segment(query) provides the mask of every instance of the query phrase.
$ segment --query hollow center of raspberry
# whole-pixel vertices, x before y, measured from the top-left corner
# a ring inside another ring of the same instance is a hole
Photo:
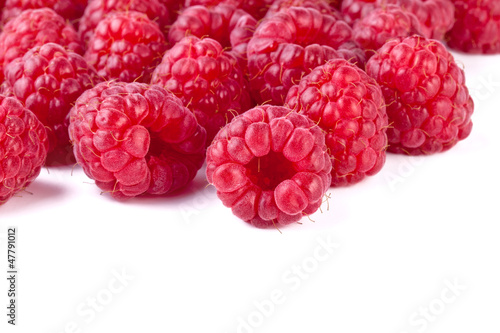
[[[282,154],[271,151],[270,153],[262,157],[256,157],[246,166],[250,173],[249,177],[252,182],[263,190],[274,190],[276,186],[286,179],[290,179],[296,173],[293,167],[293,163],[286,159]]]

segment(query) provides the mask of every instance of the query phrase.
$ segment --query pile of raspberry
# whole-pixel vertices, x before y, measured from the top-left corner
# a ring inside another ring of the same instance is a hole
[[[354,185],[378,174],[391,154],[426,155],[447,151],[471,134],[474,103],[468,91],[464,72],[446,47],[473,53],[500,53],[500,6],[495,0],[254,0],[250,1],[234,0],[64,0],[7,0],[1,4],[3,26],[0,36],[0,206],[22,191],[37,178],[41,168],[78,165],[105,195],[120,201],[156,195],[166,198],[187,187],[204,165],[207,182],[215,187],[219,199],[238,218],[258,228],[277,227],[296,223],[319,210],[330,199],[329,190]]]

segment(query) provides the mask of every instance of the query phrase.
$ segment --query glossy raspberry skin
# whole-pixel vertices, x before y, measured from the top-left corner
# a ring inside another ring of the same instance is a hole
[[[326,150],[324,133],[309,119],[285,107],[264,105],[252,109],[236,117],[218,133],[207,152],[207,168],[206,173],[208,181],[216,187],[218,196],[226,207],[230,207],[237,217],[257,227],[268,227],[279,224],[284,225],[299,221],[303,216],[314,213],[321,205],[322,199],[330,184],[331,163]]]
[[[389,151],[397,153],[403,153],[411,155],[430,154],[448,150],[470,134],[472,127],[471,116],[473,112],[474,105],[466,87],[464,71],[456,64],[453,57],[440,42],[418,36],[403,38],[397,38],[386,43],[368,62],[366,68],[368,74],[377,80],[382,89],[386,103],[390,126],[387,132],[389,143]]]
[[[111,13],[115,11],[125,12],[132,11],[143,13],[152,21],[155,21],[158,25],[163,33],[168,32],[168,25],[170,22],[168,9],[164,4],[157,0],[91,0],[85,10],[84,13],[79,22],[78,32],[80,37],[86,45],[92,36],[94,31],[99,23]]]
[[[205,155],[205,145],[206,133],[189,110],[182,105],[180,100],[159,86],[140,83],[104,82],[82,94],[71,111],[69,133],[74,145],[74,152],[78,162],[89,177],[95,180],[97,186],[117,199],[124,199],[145,194],[163,195],[184,187],[192,180],[203,163]]]
[[[41,46],[37,46],[28,51],[22,58],[17,58],[7,65],[4,70],[5,76],[5,92],[11,94],[23,103],[29,110],[33,112],[46,127],[49,143],[47,163],[69,164],[74,162],[72,151],[68,135],[68,129],[65,119],[76,99],[86,90],[91,88],[102,80],[93,68],[88,66],[83,57],[73,52],[65,50],[62,46],[52,43],[48,43]]]
[[[491,54],[500,53],[500,2],[493,0],[474,1],[466,0],[455,0],[455,23],[452,29],[447,33],[447,42],[449,47],[469,53],[474,53]]]
[[[155,70],[151,82],[153,84],[159,84],[180,98],[187,107],[194,113],[198,121],[207,131],[207,144],[208,146],[216,133],[237,114],[247,110],[251,107],[251,103],[246,82],[236,59],[231,53],[225,52],[219,42],[210,38],[201,39],[191,36],[183,39],[172,48],[166,52],[161,62]]]
[[[451,0],[344,0],[342,3],[342,8],[341,10],[344,15],[344,19],[352,24],[357,20],[367,15],[377,8],[384,7],[391,4],[400,6],[401,8],[414,14],[420,22],[422,33],[424,37],[442,40],[446,32],[453,26],[454,20],[454,6]]]
[[[268,102],[275,105],[283,105],[287,92],[294,84],[298,84],[302,76],[307,74],[316,67],[323,64],[330,59],[345,58],[364,67],[364,52],[358,44],[352,40],[352,30],[347,23],[330,15],[325,15],[312,8],[292,7],[285,12],[280,12],[262,21],[259,25],[248,45],[248,64],[251,93],[254,100],[258,103]]]
[[[6,0],[2,13],[2,22],[6,23],[11,19],[16,17],[21,14],[22,11],[29,9],[37,9],[47,7],[52,9],[66,20],[73,21],[82,16],[86,6],[87,6],[87,0],[16,0]]]
[[[354,23],[353,28],[354,33],[353,38],[367,51],[367,59],[387,41],[395,37],[407,37],[415,34],[422,35],[421,25],[416,16],[396,5],[388,5],[383,7],[377,8],[372,11],[368,14]]]
[[[11,20],[5,25],[3,30],[0,34],[0,75],[3,80],[3,67],[13,60],[24,55],[31,48],[51,42],[61,45],[70,50],[79,54],[83,54],[83,48],[76,32],[72,26],[66,23],[62,17],[49,8],[44,8],[40,9],[25,10],[17,17]]]
[[[381,90],[377,83],[363,71],[354,65],[342,59],[334,59],[315,69],[301,80],[299,84],[291,88],[287,96],[286,105],[298,112],[307,116],[326,133],[326,143],[332,163],[331,186],[342,186],[355,184],[368,176],[373,175],[380,171],[385,162],[387,142],[386,130],[388,122],[384,98]]]
[[[84,56],[87,62],[96,68],[98,74],[107,80],[116,79],[125,82],[132,82],[137,81],[146,83],[150,81],[152,72],[160,61],[167,46],[163,33],[159,29],[157,24],[153,22],[143,13],[130,11],[126,12],[115,12],[110,14],[99,23],[94,32]]]
[[[251,15],[233,5],[224,4],[220,4],[209,8],[200,5],[189,7],[182,11],[169,30],[168,38],[171,45],[173,45],[188,35],[192,35],[200,38],[209,37],[218,41],[224,48],[231,47],[237,57],[241,60],[240,65],[244,64],[247,60],[247,45],[256,28],[257,22]]]
[[[46,132],[42,123],[37,119],[35,115],[21,104],[16,98],[0,95],[0,206],[8,200],[14,195],[25,188],[38,176],[46,158],[48,142]]]
[[[298,7],[311,8],[315,9],[323,14],[332,15],[339,19],[342,19],[342,16],[338,10],[329,3],[329,1],[321,0],[275,0],[266,13],[266,17],[270,17],[280,11],[285,11],[292,7]]]

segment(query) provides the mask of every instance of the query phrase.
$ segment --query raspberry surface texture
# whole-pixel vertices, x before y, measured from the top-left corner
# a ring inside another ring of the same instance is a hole
[[[22,11],[29,9],[37,9],[47,7],[52,9],[65,19],[71,22],[81,17],[87,5],[87,0],[15,0],[6,0],[2,13],[2,21],[5,23],[11,19],[16,17],[21,14]]]
[[[25,10],[18,16],[7,23],[0,35],[0,75],[3,80],[3,68],[11,61],[22,56],[30,49],[50,42],[58,44],[70,50],[79,54],[83,54],[83,48],[76,32],[70,24],[67,24],[63,18],[51,9],[46,8],[41,9]]]
[[[161,61],[163,54],[167,47],[165,39],[157,24],[153,22],[143,13],[132,11],[126,12],[113,12],[101,21],[96,28],[89,42],[84,57],[89,64],[95,67],[99,74],[107,80],[116,79],[125,82],[137,81],[147,83],[151,80],[151,75],[157,64]]]
[[[423,35],[420,23],[416,16],[396,5],[388,5],[375,9],[365,16],[354,23],[353,28],[353,37],[366,51],[367,58],[374,54],[376,50],[382,46],[387,41],[392,38],[399,37],[407,37],[414,34]]]
[[[28,186],[38,176],[46,158],[48,142],[46,132],[42,123],[37,119],[35,115],[21,104],[16,98],[0,95],[0,156],[1,160],[0,167],[0,206],[8,200],[14,195]]]
[[[79,22],[78,32],[83,42],[88,43],[94,31],[99,23],[111,13],[115,11],[123,12],[134,11],[144,13],[152,21],[156,22],[163,33],[167,33],[170,20],[170,15],[168,9],[165,4],[158,0],[90,0]]]
[[[313,8],[291,7],[285,12],[279,12],[272,16],[263,20],[259,25],[248,45],[248,65],[251,94],[254,100],[258,103],[268,102],[275,105],[283,105],[287,92],[293,85],[298,84],[302,76],[331,59],[343,58],[364,67],[364,52],[357,42],[352,41],[352,29],[347,23],[332,16],[323,14]]]
[[[450,30],[454,22],[454,3],[450,0],[343,0],[341,10],[345,20],[352,24],[359,19],[369,14],[377,8],[383,8],[388,5],[397,5],[406,10],[414,14],[420,22],[422,33],[424,37],[442,40],[448,30]]]
[[[455,0],[455,24],[451,30],[447,35],[448,46],[469,53],[476,53],[491,54],[500,53],[500,2],[493,0],[472,1],[470,0]]]
[[[377,83],[362,70],[343,59],[329,60],[325,65],[318,67],[300,81],[299,85],[292,87],[287,96],[286,105],[298,112],[307,116],[326,133],[326,143],[330,157],[332,161],[331,182],[332,186],[350,185],[359,182],[367,176],[373,175],[380,171],[385,162],[387,143],[386,133],[388,122],[384,98],[381,90]]]
[[[430,154],[448,150],[470,134],[472,127],[471,117],[474,107],[473,101],[465,84],[465,78],[464,71],[456,64],[452,55],[448,52],[443,44],[437,41],[418,36],[403,38],[397,38],[386,43],[368,62],[366,68],[367,73],[377,81],[381,87],[385,98],[390,125],[387,132],[389,144],[388,151],[413,155]]]
[[[285,225],[299,221],[303,216],[313,214],[320,206],[331,181],[331,162],[326,150],[324,133],[308,118],[282,106],[263,105],[252,109],[236,117],[219,132],[207,151],[207,180],[216,188],[218,196],[226,207],[230,207],[237,217],[257,227],[269,227],[275,225]]]
[[[47,164],[68,164],[75,163],[68,135],[68,125],[65,119],[77,98],[86,90],[91,88],[102,80],[93,68],[87,65],[83,57],[73,52],[65,50],[62,46],[52,43],[48,43],[41,46],[37,46],[30,50],[21,58],[17,58],[7,65],[4,70],[5,75],[6,91],[13,95],[25,105],[29,110],[33,112],[46,127],[49,141]]]
[[[251,15],[233,5],[225,4],[220,4],[209,8],[200,5],[189,7],[182,11],[169,30],[168,38],[171,45],[173,45],[188,35],[192,35],[200,38],[209,37],[218,41],[224,48],[231,47],[235,54],[240,60],[240,64],[245,64],[247,61],[247,45],[256,28],[257,22]]]
[[[193,114],[183,106],[179,99],[159,86],[140,83],[104,82],[83,93],[77,101],[70,113],[69,133],[74,145],[75,158],[88,176],[95,181],[97,186],[117,199],[124,199],[144,194],[163,195],[184,187],[192,180],[202,165],[205,157],[206,131],[197,123]]]
[[[239,67],[237,58],[231,53],[225,52],[219,42],[210,38],[201,39],[191,36],[183,39],[165,53],[162,61],[154,71],[151,83],[161,85],[180,98],[183,102],[194,114],[199,122],[207,131],[207,146],[211,141],[216,133],[237,114],[247,110],[251,107],[251,103],[246,82]]]

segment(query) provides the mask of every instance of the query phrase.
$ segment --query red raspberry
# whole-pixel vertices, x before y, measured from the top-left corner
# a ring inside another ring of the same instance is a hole
[[[255,29],[257,22],[251,15],[233,5],[221,4],[216,6],[208,8],[200,5],[186,8],[178,17],[170,29],[168,36],[169,42],[173,45],[180,40],[190,34],[200,38],[205,37],[209,37],[218,41],[224,48],[231,47],[237,57],[241,60],[239,65],[245,65],[247,56],[247,45]]]
[[[0,205],[3,204],[15,194],[25,188],[38,176],[46,158],[48,142],[46,132],[42,123],[37,119],[35,115],[21,104],[17,99],[0,95]]]
[[[395,37],[406,37],[415,34],[422,35],[421,26],[416,16],[396,5],[388,5],[383,7],[377,8],[365,16],[354,23],[353,30],[354,31],[353,38],[367,51],[367,59],[387,41]]]
[[[277,224],[284,225],[299,221],[303,216],[314,213],[321,205],[322,199],[330,184],[331,163],[326,150],[324,134],[311,120],[285,107],[264,105],[250,110],[236,117],[219,132],[207,151],[207,180],[217,188],[217,194],[225,206],[230,207],[237,217],[258,227],[268,227]]]
[[[52,9],[66,20],[74,21],[83,15],[84,10],[87,5],[87,0],[12,0],[5,0],[5,6],[2,12],[2,20],[5,24],[9,20],[20,15],[22,11],[29,9],[37,9],[47,7]]]
[[[282,105],[290,87],[298,83],[303,75],[307,74],[316,67],[323,64],[330,59],[343,58],[364,66],[364,52],[357,43],[352,40],[352,30],[347,23],[330,15],[325,15],[312,8],[291,7],[288,11],[278,13],[262,21],[258,27],[248,45],[248,66],[252,98],[258,103],[269,102],[276,105]]]
[[[207,146],[219,130],[219,129],[235,116],[251,107],[247,86],[236,58],[230,53],[224,51],[220,43],[210,38],[201,39],[191,36],[183,39],[172,48],[166,52],[161,63],[154,71],[151,83],[161,85],[180,98],[183,102],[195,115],[198,121],[207,131]]]
[[[159,26],[162,32],[166,33],[168,29],[169,19],[169,12],[166,6],[157,0],[90,0],[82,17],[79,22],[79,29],[78,31],[83,42],[88,43],[93,33],[100,21],[101,21],[113,11],[119,11],[123,12],[134,11],[146,14],[149,19],[156,22]]]
[[[342,4],[342,12],[346,21],[352,24],[358,19],[367,15],[377,8],[392,4],[398,5],[402,8],[414,14],[420,22],[423,35],[428,38],[439,39],[443,39],[446,32],[453,26],[454,18],[454,6],[451,0],[344,0]]]
[[[453,48],[470,53],[482,53],[487,54],[500,53],[500,2],[496,0],[484,0],[480,1],[462,0],[454,0],[455,8],[455,23],[452,29],[447,35],[448,45]]]
[[[191,181],[203,164],[205,153],[205,130],[197,124],[196,119],[188,109],[183,107],[180,100],[159,86],[151,86],[141,83],[104,82],[82,94],[71,111],[69,132],[74,144],[74,152],[77,160],[87,175],[96,181],[96,185],[104,191],[109,192],[115,199],[124,199],[144,194],[163,195],[183,187]]]
[[[156,23],[151,21],[145,14],[133,11],[126,12],[114,12],[105,17],[97,26],[88,44],[88,48],[84,56],[88,63],[96,68],[98,74],[108,80],[115,79],[125,82],[132,82],[138,80],[145,83],[150,81],[153,70],[160,61],[167,46],[163,34]]]
[[[185,0],[185,8],[192,6],[198,5],[202,5],[206,7],[211,7],[216,6],[220,4],[225,4],[237,6],[237,7],[242,9],[246,12],[253,16],[257,20],[261,19],[265,16],[268,9],[273,3],[276,0]]]
[[[324,0],[275,0],[266,13],[266,17],[270,17],[280,11],[285,11],[292,7],[300,7],[311,8],[315,9],[319,11],[323,14],[332,15],[339,19],[342,19],[342,16],[338,10],[334,7],[330,5],[328,1]]]
[[[27,108],[33,112],[46,127],[49,140],[49,145],[47,163],[61,163],[66,164],[74,162],[72,151],[68,135],[68,129],[65,119],[76,99],[86,90],[91,88],[96,84],[102,81],[93,68],[88,66],[83,57],[73,52],[65,50],[62,46],[52,43],[48,43],[41,46],[36,46],[29,51],[21,58],[17,58],[7,65],[4,70],[6,83],[8,92],[13,94],[17,99],[24,103]]]
[[[447,150],[468,136],[472,128],[471,116],[473,112],[473,102],[466,87],[464,71],[456,64],[453,57],[440,42],[419,36],[413,36],[405,38],[397,38],[386,43],[368,62],[366,68],[368,74],[376,79],[382,89],[386,103],[390,126],[387,132],[389,143],[389,151],[397,153],[404,153],[412,155],[430,154]]]
[[[59,44],[79,54],[84,52],[77,34],[73,27],[65,22],[65,20],[51,9],[46,8],[41,9],[25,10],[17,17],[9,21],[5,26],[0,35],[0,76],[3,81],[3,67],[13,60],[24,55],[30,49],[50,42]]]
[[[343,59],[329,60],[325,65],[318,67],[300,81],[299,85],[292,87],[287,95],[286,104],[296,111],[307,116],[316,123],[326,132],[326,143],[332,163],[332,186],[350,185],[359,182],[367,176],[374,175],[381,169],[385,162],[387,142],[386,130],[388,123],[384,98],[381,90],[377,83],[362,70]]]

